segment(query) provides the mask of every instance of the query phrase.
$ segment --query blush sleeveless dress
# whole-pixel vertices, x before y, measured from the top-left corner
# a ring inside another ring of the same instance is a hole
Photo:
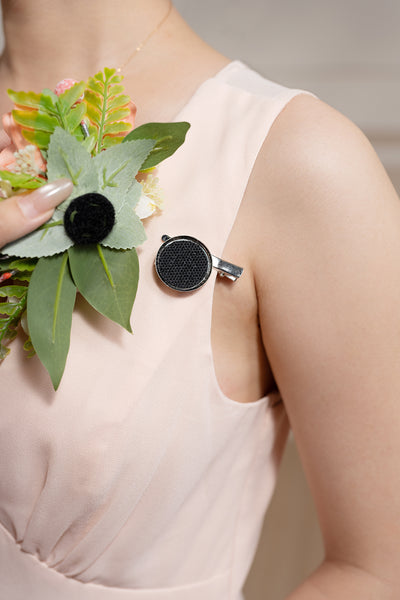
[[[203,83],[176,118],[192,123],[185,144],[158,169],[165,195],[165,212],[146,221],[148,239],[139,250],[141,275],[132,317],[133,335],[101,317],[79,298],[74,313],[69,357],[59,390],[54,392],[47,374],[36,357],[27,360],[18,337],[1,369],[0,421],[0,599],[14,600],[238,600],[257,545],[263,518],[274,488],[277,470],[289,428],[287,416],[277,393],[250,403],[238,403],[223,395],[215,376],[210,340],[211,314],[215,273],[199,291],[187,294],[174,293],[157,281],[153,263],[163,235],[189,234],[201,240],[215,256],[224,257],[224,249],[257,155],[274,120],[288,102],[303,90],[290,89],[264,79],[237,60]]]

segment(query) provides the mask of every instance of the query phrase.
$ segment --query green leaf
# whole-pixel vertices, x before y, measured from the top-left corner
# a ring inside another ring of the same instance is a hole
[[[64,371],[70,342],[70,333],[76,293],[76,289],[71,277],[68,265],[68,253],[40,259],[33,274],[28,290],[27,312],[29,333],[37,355],[49,373],[55,390],[57,389]]]
[[[134,208],[140,198],[141,188],[135,177],[141,165],[153,147],[154,141],[150,140],[137,140],[128,144],[118,145],[103,152],[92,159],[99,173],[98,188],[110,201],[113,205],[116,213],[116,223],[110,234],[101,242],[105,246],[120,249],[132,248],[141,244],[146,238],[144,228],[140,220],[134,212]]]
[[[119,249],[127,249],[139,246],[146,240],[146,233],[142,222],[136,214],[133,207],[139,200],[141,193],[141,186],[136,181],[129,194],[124,196],[127,202],[118,202],[118,208],[116,211],[117,223],[107,237],[102,241],[102,245],[110,248]]]
[[[71,179],[76,189],[69,199],[56,208],[54,220],[61,218],[71,200],[75,197],[82,194],[96,190],[98,178],[95,166],[90,155],[81,143],[78,142],[72,135],[60,128],[57,128],[52,136],[48,153],[47,172],[49,181],[53,181],[62,177],[66,177]]]
[[[104,68],[104,72],[97,73],[94,77],[89,79],[85,93],[85,102],[87,106],[87,116],[96,130],[97,138],[93,154],[98,154],[104,149],[113,145],[117,144],[122,140],[110,141],[110,135],[117,134],[123,134],[131,128],[130,124],[125,123],[125,119],[129,116],[130,112],[126,113],[121,113],[115,109],[125,107],[129,102],[129,98],[123,93],[124,89],[120,82],[122,78],[116,74],[115,69]]]
[[[108,115],[106,121],[107,124],[117,120],[118,119],[124,119],[130,116],[130,112],[129,108],[123,107],[121,108],[117,108],[112,110],[108,112]],[[128,123],[124,123],[129,127],[131,127],[132,126]]]
[[[11,293],[5,297],[10,301],[0,302],[0,359],[4,359],[10,350],[6,346],[10,341],[16,337],[18,325],[22,315],[25,310],[26,306],[27,293],[28,289],[26,286],[13,285],[11,284],[0,288],[3,294],[8,292]],[[12,282],[12,278],[8,281]]]
[[[0,314],[4,314],[9,316],[13,316],[17,314],[19,310],[18,304],[17,304],[13,302],[6,303],[8,302],[4,302],[0,303]]]
[[[103,315],[121,325],[130,332],[130,316],[137,289],[139,274],[139,266],[136,250],[116,250],[94,245],[87,246],[75,246],[68,251],[72,276],[79,291],[94,308]]]
[[[35,145],[42,150],[47,150],[50,140],[50,134],[46,132],[40,131],[35,131],[27,129],[23,129],[22,132],[26,140]]]
[[[12,115],[15,122],[25,128],[29,128],[38,131],[42,131],[52,133],[59,124],[58,119],[50,115],[41,113],[37,111],[33,111],[13,110]]]
[[[0,360],[4,360],[9,353],[10,351],[10,349],[2,344],[0,346]]]
[[[135,129],[124,138],[123,142],[142,139],[153,139],[156,143],[147,159],[140,169],[144,170],[155,166],[170,156],[184,143],[187,132],[191,125],[186,122],[179,122],[177,123],[147,123]]]
[[[107,79],[116,81],[118,82],[122,80],[121,76],[117,75],[116,74],[116,69],[107,67],[105,67],[104,70],[104,74]]]
[[[45,184],[46,180],[30,175],[22,173],[15,173],[7,171],[0,170],[0,179],[2,180],[9,181],[12,187],[16,189],[35,189]]]
[[[62,114],[66,114],[75,104],[81,97],[84,93],[86,85],[84,81],[77,83],[70,88],[64,92],[58,97],[58,101]]]
[[[15,270],[19,272],[32,272],[35,267],[37,262],[36,260],[26,259],[24,260],[13,257],[9,257],[5,258],[0,252],[0,272],[5,273],[3,272]]]
[[[98,186],[98,176],[94,163],[85,148],[69,133],[60,128],[56,128],[49,145],[47,171],[49,182],[64,177],[70,178],[74,184],[74,190],[70,197],[57,207],[52,217],[46,225],[51,225],[63,220],[65,211],[72,199],[79,195],[96,190]],[[69,248],[73,242],[66,234],[63,224],[43,229],[38,229],[20,239],[10,243],[4,247],[2,251],[13,256],[28,258],[49,256],[63,252]]]
[[[54,110],[58,111],[57,105],[58,101],[58,97],[53,90],[52,90],[48,88],[44,88],[42,91],[40,102],[41,102],[41,107],[46,106],[52,106]]]
[[[58,98],[56,94],[53,91],[45,89],[42,92],[40,99],[40,104],[39,111],[46,112],[51,115],[58,116],[57,104]]]
[[[116,202],[121,193],[129,190],[135,183],[135,177],[143,163],[151,152],[155,142],[152,140],[137,140],[108,150],[98,155],[92,159],[95,166],[99,174],[99,179],[98,184],[100,189],[104,190],[104,194],[110,199],[113,198]]]
[[[21,298],[26,294],[27,290],[26,286],[12,285],[7,285],[5,286],[0,286],[0,297],[12,297]],[[0,307],[4,306],[0,302]]]
[[[111,122],[107,127],[108,136],[109,135],[114,135],[120,133],[125,133],[131,129],[131,125],[122,121],[118,122]]]
[[[82,146],[84,147],[87,152],[91,154],[95,146],[96,142],[96,136],[90,135],[82,141]]]
[[[87,116],[93,124],[97,127],[100,125],[101,119],[101,114],[99,110],[94,106],[90,104],[87,104],[87,107],[86,112]],[[95,128],[96,133],[97,133],[97,129]]]
[[[140,197],[141,186],[134,178],[154,145],[154,140],[137,140],[111,148],[92,158],[83,145],[76,140],[74,136],[60,128],[56,128],[49,145],[47,168],[48,180],[52,181],[64,177],[70,178],[74,184],[74,190],[68,199],[56,208],[52,217],[44,226],[20,239],[10,243],[3,248],[4,252],[17,257],[28,258],[50,256],[63,252],[72,246],[73,242],[66,233],[63,224],[64,213],[72,200],[78,196],[95,191],[103,193],[114,206],[116,214],[116,225],[103,242],[104,246],[121,249],[132,248],[142,243],[146,238],[142,223],[133,210]]]
[[[126,107],[126,111],[127,110],[131,111],[127,108],[130,102],[130,100],[129,96],[123,94],[119,94],[121,95],[116,96],[109,101],[108,109],[111,111],[115,109],[120,108]]]
[[[14,120],[20,125],[23,137],[43,150],[47,150],[51,135],[56,127],[61,127],[74,135],[79,140],[84,139],[80,126],[85,110],[85,106],[74,106],[82,95],[86,84],[81,81],[59,96],[47,88],[39,95],[32,92],[16,92],[9,90],[10,97],[19,109],[12,112]]]
[[[24,349],[27,353],[27,357],[29,358],[33,357],[36,353],[30,338],[29,336],[25,342],[24,341],[23,347]]]
[[[103,138],[103,142],[102,146],[103,150],[111,148],[116,146],[120,144],[123,140],[123,138],[118,136],[113,136],[115,137],[110,136],[106,136]]]
[[[83,119],[85,115],[85,110],[86,108],[84,104],[79,104],[68,113],[65,118],[65,121],[68,127],[68,131],[73,131],[79,126]]]
[[[22,91],[18,92],[8,88],[7,92],[9,97],[15,105],[22,107],[29,107],[38,110],[41,105],[41,95],[34,92],[26,92]]]
[[[118,85],[110,85],[109,88],[108,92],[110,97],[116,96],[120,94],[124,91],[124,87],[122,85],[116,84]]]

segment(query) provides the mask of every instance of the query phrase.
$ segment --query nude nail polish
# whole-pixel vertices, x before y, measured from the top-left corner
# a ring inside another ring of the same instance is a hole
[[[24,196],[17,198],[17,202],[25,217],[29,219],[34,219],[40,216],[44,213],[55,207],[69,196],[73,189],[73,185],[71,181],[67,179],[60,179],[45,185]]]

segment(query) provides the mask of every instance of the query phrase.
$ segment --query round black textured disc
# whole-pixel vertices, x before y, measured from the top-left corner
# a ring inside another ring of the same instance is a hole
[[[109,200],[101,194],[93,192],[82,195],[72,200],[67,209],[64,216],[64,225],[67,235],[77,244],[95,244],[101,242],[111,231],[115,223],[115,211],[113,206]]]
[[[210,253],[206,247],[198,240],[189,236],[176,236],[168,240],[160,247],[156,257],[155,264],[156,272],[165,285],[173,289],[181,292],[195,290],[205,283],[209,277],[212,269],[212,258]]]

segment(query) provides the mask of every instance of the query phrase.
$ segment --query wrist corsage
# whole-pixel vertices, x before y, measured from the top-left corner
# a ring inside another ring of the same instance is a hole
[[[136,247],[145,241],[146,235],[141,219],[152,214],[158,202],[158,181],[152,169],[172,154],[184,142],[189,123],[149,123],[133,129],[133,105],[121,86],[122,77],[113,69],[106,69],[84,83],[63,79],[54,92],[45,88],[42,93],[8,91],[16,109],[2,119],[13,145],[0,153],[0,198],[27,192],[55,180],[66,177],[73,181],[74,189],[70,197],[57,207],[51,219],[32,233],[3,247],[0,256],[0,358],[4,359],[9,351],[8,344],[17,334],[18,324],[26,318],[28,338],[24,346],[29,353],[36,353],[50,375],[53,385],[56,390],[63,375],[69,347],[72,316],[77,291],[100,313],[130,331],[130,316],[138,285],[139,269]]]

